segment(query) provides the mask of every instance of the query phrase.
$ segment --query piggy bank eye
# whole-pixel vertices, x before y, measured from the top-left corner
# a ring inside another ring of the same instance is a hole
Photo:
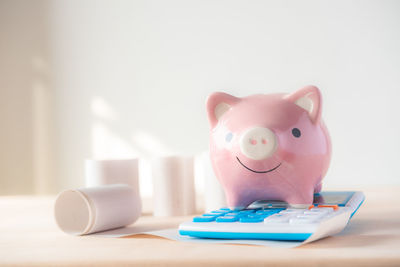
[[[293,128],[292,131],[292,135],[297,138],[299,138],[301,135],[301,131],[297,128]]]
[[[232,139],[233,137],[233,135],[230,131],[225,137],[225,141],[229,143]]]

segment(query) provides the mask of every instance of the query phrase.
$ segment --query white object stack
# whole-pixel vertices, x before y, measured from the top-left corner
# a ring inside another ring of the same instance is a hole
[[[194,214],[196,210],[195,201],[194,173],[193,166],[193,157],[185,156],[168,156],[166,157],[159,157],[152,160],[151,166],[153,182],[153,214],[156,216],[177,216]]]
[[[87,159],[85,162],[85,185],[89,187],[112,184],[126,184],[130,186],[135,189],[139,189],[138,170],[138,158],[132,159],[105,160],[99,160]]]
[[[220,183],[216,177],[213,170],[208,150],[196,156],[196,167],[197,165],[196,174],[200,181],[203,181],[204,187],[204,208],[206,212],[219,209],[226,206],[226,200],[224,191]]]
[[[56,221],[61,230],[69,234],[78,235],[83,235],[116,228],[126,226],[135,222],[141,214],[142,207],[139,189],[138,174],[138,159],[125,159],[123,160],[87,160],[85,163],[85,183],[87,187],[76,189],[63,191],[57,197],[54,210]]]

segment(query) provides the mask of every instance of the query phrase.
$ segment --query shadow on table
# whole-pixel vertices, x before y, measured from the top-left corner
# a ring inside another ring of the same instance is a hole
[[[390,243],[399,241],[400,233],[399,229],[400,221],[398,220],[388,219],[384,219],[384,217],[377,217],[373,219],[364,219],[352,220],[342,232],[334,236],[330,237],[301,246],[301,248],[327,248],[350,247],[365,247],[378,245],[384,243]]]
[[[163,220],[158,221],[151,221],[144,223],[138,224],[134,224],[126,227],[114,229],[97,233],[91,234],[91,236],[100,237],[122,237],[127,238],[134,237],[138,237],[142,236],[141,233],[152,231],[162,230],[172,228],[178,228],[179,223],[173,221],[171,222]],[[156,237],[159,238],[161,237]]]
[[[372,219],[368,218],[361,218],[353,219],[342,232],[334,236],[330,237],[300,246],[299,249],[306,248],[308,249],[313,248],[317,249],[332,248],[366,247],[379,245],[385,243],[395,243],[400,237],[399,224],[400,226],[400,220],[390,218],[382,219],[385,217],[377,216]],[[154,231],[172,228],[177,228],[182,219],[178,218],[172,221],[160,219],[161,220],[149,220],[134,224],[130,226],[93,234],[92,236],[103,237],[145,238],[163,238],[161,237],[152,237],[148,235],[143,235],[144,232]]]

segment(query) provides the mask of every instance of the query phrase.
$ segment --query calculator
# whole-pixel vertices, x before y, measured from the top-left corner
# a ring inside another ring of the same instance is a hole
[[[298,208],[294,208],[286,203],[277,201],[256,201],[244,210],[231,210],[228,208],[223,208],[195,217],[191,221],[180,224],[179,229],[179,234],[199,238],[228,239],[250,239],[283,240],[303,241],[309,239],[313,234],[316,239],[335,234],[343,230],[351,218],[356,212],[364,201],[365,197],[363,193],[358,191],[326,191],[314,194],[314,199],[313,204],[307,207]]]

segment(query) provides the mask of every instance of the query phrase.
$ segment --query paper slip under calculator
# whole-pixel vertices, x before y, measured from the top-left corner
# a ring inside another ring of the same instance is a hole
[[[343,230],[351,218],[362,204],[365,198],[363,192],[345,192],[327,191],[315,194],[313,203],[310,207],[301,209],[288,207],[286,203],[282,202],[257,201],[244,210],[232,210],[224,208],[196,217],[191,221],[180,224],[179,229],[179,235],[201,238],[226,239],[281,240],[304,241],[309,242],[338,233]]]

